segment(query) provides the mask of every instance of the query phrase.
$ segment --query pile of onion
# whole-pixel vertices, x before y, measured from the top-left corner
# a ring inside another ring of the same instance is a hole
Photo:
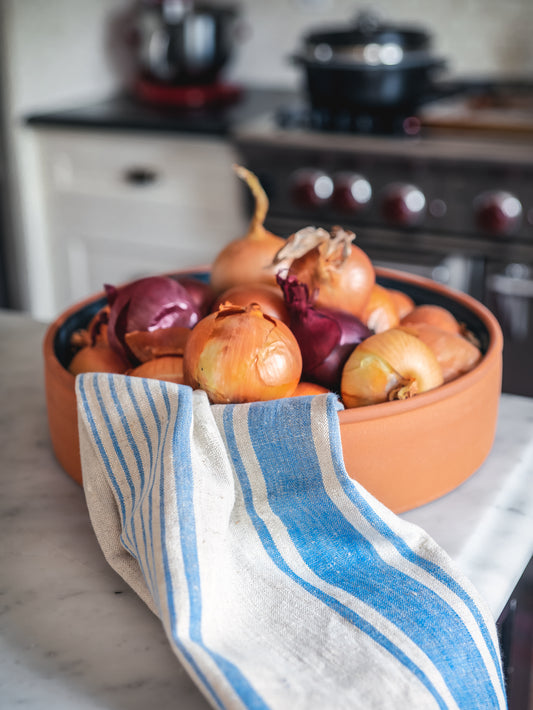
[[[350,408],[409,398],[435,388],[471,370],[483,356],[475,337],[445,308],[431,304],[416,305],[410,295],[377,284],[374,268],[367,254],[353,243],[355,234],[336,226],[330,232],[308,225],[285,240],[264,228],[269,201],[256,176],[244,167],[234,165],[237,175],[246,182],[255,199],[255,210],[246,235],[226,246],[214,261],[209,285],[190,276],[152,276],[117,287],[106,285],[107,303],[92,319],[86,330],[75,332],[71,343],[75,351],[69,369],[73,374],[90,371],[113,372],[174,382],[205,390],[212,403],[239,403],[332,391],[340,393],[344,406]]]
[[[174,279],[168,276],[154,276],[137,280],[118,288],[106,285],[106,291],[108,303],[94,316],[86,330],[78,331],[72,337],[71,344],[76,350],[68,369],[73,374],[90,371],[120,373],[183,382],[183,370],[182,359],[185,343],[193,327],[210,308],[213,298],[211,287],[193,278]]]

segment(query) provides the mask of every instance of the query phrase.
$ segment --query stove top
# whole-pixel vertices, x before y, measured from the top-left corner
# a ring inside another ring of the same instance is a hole
[[[277,110],[275,120],[278,127],[285,130],[309,130],[328,133],[387,136],[405,136],[434,135],[438,130],[459,131],[526,134],[533,136],[533,84],[528,81],[456,80],[441,83],[429,97],[416,108],[388,107],[369,109],[340,109],[324,107],[313,107],[303,96]]]
[[[351,133],[369,135],[416,135],[420,132],[421,124],[419,118],[414,114],[400,111],[380,110],[368,110],[356,111],[310,107],[303,103],[296,103],[280,108],[276,113],[276,121],[281,128],[291,129],[300,128],[327,132],[342,133]]]

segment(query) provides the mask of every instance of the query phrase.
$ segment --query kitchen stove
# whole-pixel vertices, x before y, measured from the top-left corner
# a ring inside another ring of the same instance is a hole
[[[380,135],[402,135],[406,136],[419,134],[421,126],[420,119],[411,112],[379,110],[379,109],[354,112],[349,110],[335,109],[335,110],[325,107],[309,107],[305,105],[294,104],[282,107],[276,112],[276,121],[279,126],[290,130],[295,128],[310,129],[329,132]]]
[[[400,269],[427,276],[472,295],[493,309],[504,329],[504,391],[533,396],[533,379],[530,375],[530,362],[533,351],[533,111],[530,132],[523,121],[521,130],[506,130],[501,124],[491,130],[438,126],[438,102],[431,105],[431,121],[425,122],[423,109],[415,116],[395,116],[389,119],[389,130],[367,121],[366,128],[356,125],[360,117],[315,112],[302,104],[286,107],[239,127],[233,135],[240,162],[259,176],[271,203],[265,226],[284,237],[308,224],[329,228],[337,223],[356,233],[356,243],[367,252],[376,265]]]

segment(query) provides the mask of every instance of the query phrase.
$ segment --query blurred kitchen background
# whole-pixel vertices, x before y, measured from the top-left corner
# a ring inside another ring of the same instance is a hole
[[[215,17],[218,71],[195,75],[181,73],[164,30],[201,8],[190,0],[0,0],[1,45],[0,146],[0,297],[2,306],[29,311],[36,319],[49,321],[71,304],[101,289],[103,282],[116,283],[143,275],[209,263],[224,244],[244,232],[250,205],[230,166],[237,160],[258,173],[271,200],[268,226],[283,236],[306,224],[345,224],[378,264],[412,270],[474,294],[495,310],[507,333],[507,372],[515,371],[523,390],[525,355],[533,353],[533,4],[530,0],[440,0],[382,0],[377,4],[339,0],[242,0],[227,13],[228,2],[208,1],[208,12]],[[402,53],[384,58],[357,56],[360,46],[347,49],[316,36],[322,29],[375,31],[381,23],[422,32]],[[339,60],[364,76],[381,68],[402,72],[394,90],[410,91],[408,99],[364,98],[353,107],[341,81],[329,71]],[[195,24],[188,49],[213,41],[208,22]],[[312,72],[327,68],[328,77],[311,92]]]

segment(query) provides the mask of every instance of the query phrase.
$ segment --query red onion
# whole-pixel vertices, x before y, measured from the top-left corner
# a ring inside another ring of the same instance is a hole
[[[210,312],[215,299],[215,292],[209,284],[194,277],[177,276],[172,278],[185,287],[189,295],[199,310],[202,318]]]
[[[307,285],[298,281],[295,276],[289,275],[285,278],[278,275],[278,282],[283,291],[290,317],[289,325],[300,347],[303,363],[302,378],[318,383],[331,390],[339,391],[340,380],[343,366],[356,345],[373,333],[358,318],[347,312],[337,309],[313,306]]]
[[[125,334],[134,331],[148,331],[177,326],[191,328],[201,319],[200,311],[184,286],[172,278],[164,276],[156,276],[140,279],[117,289],[113,286],[105,285],[108,301],[110,308],[108,330],[109,345],[118,352],[126,354],[132,363],[136,363],[136,359],[125,341]]]

